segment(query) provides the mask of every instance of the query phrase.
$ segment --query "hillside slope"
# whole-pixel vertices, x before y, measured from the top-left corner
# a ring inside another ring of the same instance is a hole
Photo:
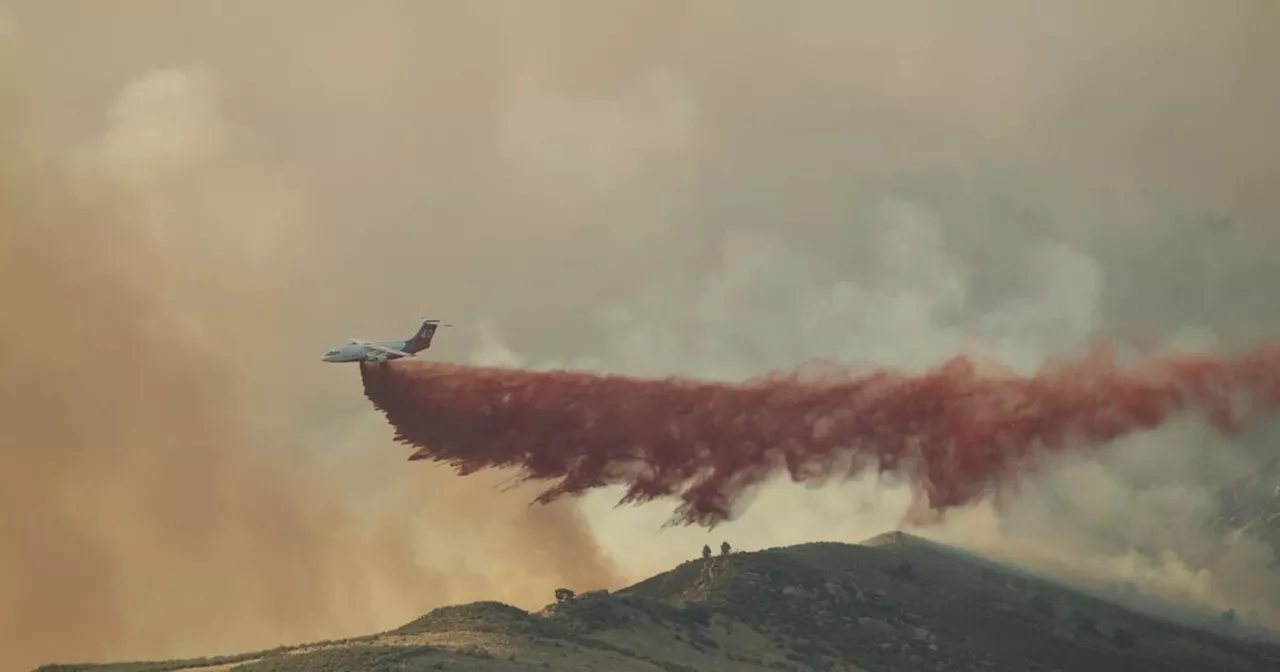
[[[946,672],[1038,671],[1139,672],[1260,672],[1280,669],[1280,646],[1236,639],[1166,623],[1102,599],[962,551],[900,533],[890,533],[861,544],[813,543],[692,561],[615,593],[595,592],[562,600],[533,614],[493,601],[441,608],[394,630],[365,637],[206,660],[41,667],[41,672],[81,670],[97,672],[210,672],[214,671],[263,672],[418,670],[606,670],[620,672],[713,672],[735,670]]]

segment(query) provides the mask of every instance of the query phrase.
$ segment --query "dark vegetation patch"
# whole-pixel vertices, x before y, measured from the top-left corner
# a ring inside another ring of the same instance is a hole
[[[425,615],[389,632],[394,635],[414,635],[431,633],[472,632],[507,635],[526,635],[546,637],[555,637],[564,633],[555,623],[510,605],[494,601],[483,601],[468,604],[443,607],[433,610]]]

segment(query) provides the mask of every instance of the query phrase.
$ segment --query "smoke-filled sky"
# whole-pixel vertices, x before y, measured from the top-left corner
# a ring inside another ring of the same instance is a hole
[[[64,660],[202,654],[387,628],[445,602],[496,598],[536,608],[558,587],[617,587],[725,540],[746,549],[819,538],[857,540],[896,525],[910,497],[901,488],[869,481],[811,491],[782,482],[763,489],[740,519],[715,530],[661,529],[670,505],[614,510],[615,491],[543,508],[526,506],[537,488],[502,492],[503,475],[459,477],[405,459],[361,393],[356,367],[320,364],[319,354],[347,337],[408,338],[423,316],[449,320],[429,355],[450,360],[738,379],[820,358],[921,369],[965,350],[996,354],[1025,369],[1103,336],[1233,348],[1280,337],[1272,289],[1277,283],[1280,84],[1280,7],[1268,0],[977,1],[647,2],[548,0],[544,2],[12,0],[0,4],[0,222],[0,372],[0,667]],[[1213,605],[1238,604],[1275,617],[1277,588],[1257,589],[1267,557],[1244,541],[1224,550],[1179,525],[1208,501],[1213,488],[1273,450],[1264,433],[1233,445],[1187,422],[1123,442],[1105,457],[1065,462],[1029,485],[1005,513],[976,509],[932,532],[1009,553],[1144,582]]]

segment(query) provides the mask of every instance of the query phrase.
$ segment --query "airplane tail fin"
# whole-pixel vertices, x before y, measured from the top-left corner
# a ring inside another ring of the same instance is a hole
[[[446,324],[442,325],[438,319],[428,319],[423,321],[419,329],[410,341],[410,350],[415,352],[429,348],[436,331],[439,326],[451,326]]]

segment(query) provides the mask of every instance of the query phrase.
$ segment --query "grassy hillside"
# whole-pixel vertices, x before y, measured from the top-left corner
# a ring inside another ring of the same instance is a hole
[[[444,607],[393,630],[365,637],[206,660],[41,667],[40,671],[155,672],[232,670],[243,672],[470,670],[607,670],[619,672],[715,672],[727,670],[949,672],[975,671],[1212,672],[1280,670],[1280,646],[1193,630],[1128,610],[1102,598],[944,546],[895,532],[860,544],[816,543],[694,560],[612,594],[600,591],[561,600],[533,614],[495,601]]]

